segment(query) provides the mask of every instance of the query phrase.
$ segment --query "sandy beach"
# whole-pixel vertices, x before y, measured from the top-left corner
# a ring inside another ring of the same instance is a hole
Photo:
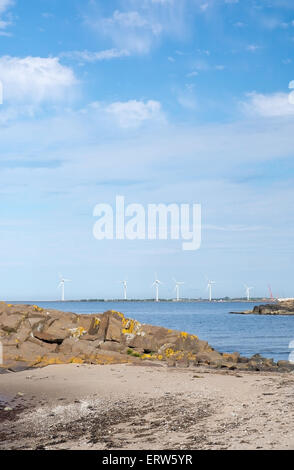
[[[282,373],[212,370],[205,367],[192,368],[180,368],[168,367],[164,364],[145,363],[141,365],[130,364],[100,365],[77,364],[57,365],[15,373],[0,375],[0,449],[145,449],[294,449],[294,416],[293,395],[294,373]]]

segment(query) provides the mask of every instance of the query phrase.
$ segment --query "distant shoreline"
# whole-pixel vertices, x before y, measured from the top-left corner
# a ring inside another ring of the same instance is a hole
[[[62,301],[59,299],[54,300],[29,300],[9,301],[7,302],[20,303],[26,303],[30,302],[35,303],[35,302],[60,303],[87,302],[89,303],[94,302],[115,303],[120,302],[124,303],[147,302],[152,302],[156,303],[154,299],[130,299],[126,300],[122,299],[84,299],[68,300]],[[210,303],[230,303],[234,302],[239,303],[249,303],[270,302],[270,299],[262,298],[249,299],[251,300],[234,298],[235,299],[213,299],[211,302],[207,299],[182,299],[178,301],[173,299],[159,299],[159,303]]]

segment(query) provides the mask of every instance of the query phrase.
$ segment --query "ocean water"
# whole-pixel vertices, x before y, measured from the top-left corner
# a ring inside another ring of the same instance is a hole
[[[264,356],[276,360],[288,360],[290,351],[289,344],[294,338],[294,316],[267,316],[230,314],[231,311],[237,311],[252,310],[254,303],[238,302],[211,303],[207,302],[124,302],[25,302],[31,304],[35,303],[44,308],[50,308],[82,314],[91,313],[101,313],[111,309],[120,311],[128,317],[133,318],[141,322],[156,325],[187,332],[191,334],[196,334],[200,339],[205,340],[213,347],[221,352],[232,352],[237,351],[242,355],[249,357],[254,354],[258,353]]]

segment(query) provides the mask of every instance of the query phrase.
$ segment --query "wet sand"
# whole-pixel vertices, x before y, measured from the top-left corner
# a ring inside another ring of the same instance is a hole
[[[124,364],[104,366],[70,364],[49,366],[45,368],[0,375],[0,449],[202,449],[294,449],[294,373],[244,372],[213,370],[201,367],[191,369],[169,368],[161,364],[138,365]]]

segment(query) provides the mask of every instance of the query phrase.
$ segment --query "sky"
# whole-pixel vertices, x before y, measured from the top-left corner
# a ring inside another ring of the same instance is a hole
[[[289,85],[294,78],[294,2],[289,0],[0,0],[0,78],[3,88],[3,102],[0,107],[0,297],[4,300],[54,300],[60,297],[58,286],[60,274],[72,280],[66,286],[66,299],[122,297],[121,279],[128,279],[128,295],[133,298],[153,297],[155,272],[161,281],[160,297],[175,296],[173,278],[183,282],[182,295],[186,297],[208,297],[207,279],[214,279],[213,296],[245,296],[244,284],[255,287],[251,295],[266,296],[269,283],[275,296],[294,296],[293,272],[294,234],[293,212],[294,200],[293,169],[294,102]],[[101,203],[115,204],[116,195],[123,195],[127,203],[150,204],[197,203],[202,205],[202,244],[198,251],[183,251],[179,240],[96,240],[93,235],[95,205]]]

